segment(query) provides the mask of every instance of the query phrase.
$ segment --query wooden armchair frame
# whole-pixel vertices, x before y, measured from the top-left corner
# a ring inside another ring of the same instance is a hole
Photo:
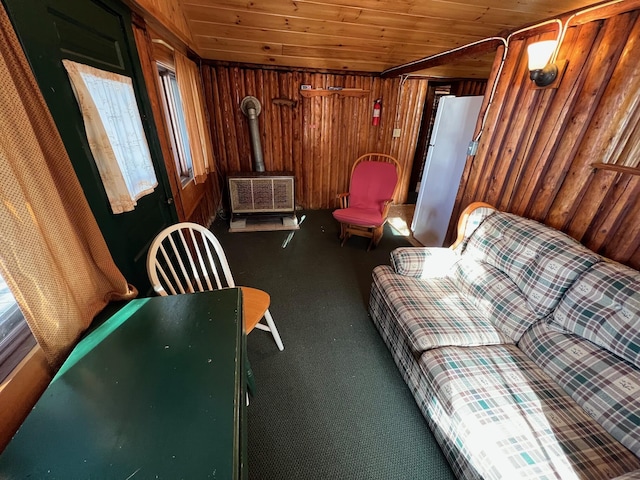
[[[357,166],[362,162],[369,162],[374,161],[390,163],[394,165],[396,170],[397,181],[391,198],[385,200],[382,213],[383,223],[378,226],[366,226],[340,222],[341,229],[340,233],[341,245],[344,245],[351,235],[366,237],[371,239],[367,251],[378,245],[383,235],[384,229],[387,219],[389,210],[394,201],[398,191],[401,179],[402,169],[397,159],[390,155],[379,153],[369,153],[361,156],[355,161],[351,169],[350,176],[350,183]],[[345,209],[349,207],[349,192],[339,193],[337,197],[339,201],[340,209]]]

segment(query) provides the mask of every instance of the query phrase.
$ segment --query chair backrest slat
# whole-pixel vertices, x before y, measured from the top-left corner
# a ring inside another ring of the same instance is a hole
[[[186,283],[188,293],[194,293],[195,291],[191,280],[186,270],[183,259],[178,249],[174,240],[173,235],[169,235],[168,238],[170,244],[172,248],[175,260],[174,261],[180,269],[182,276],[182,280]]]
[[[206,282],[207,290],[212,290],[212,287],[210,279],[209,270],[206,265],[203,258],[201,250],[198,245],[200,245],[196,239],[195,233],[194,229],[189,229],[191,237],[197,256],[202,276]],[[207,240],[204,235],[200,234],[200,238],[203,245],[207,246]],[[203,290],[202,284],[199,283],[202,292]],[[212,268],[215,273],[215,268],[212,267]]]
[[[155,292],[161,295],[167,295],[167,288],[172,294],[181,293],[194,293],[196,287],[201,291],[227,287],[236,287],[225,255],[221,245],[210,230],[200,225],[187,222],[183,222],[166,228],[156,236],[150,248],[147,259],[147,270]],[[188,230],[189,234],[185,237],[184,230]]]
[[[167,285],[172,295],[176,295],[177,293],[172,283],[167,276],[165,272],[160,263],[156,260],[155,266],[157,270],[161,275],[163,279]],[[166,295],[166,292],[163,293]]]
[[[191,251],[187,242],[184,236],[183,229],[177,230],[177,232],[182,244],[183,250],[188,261],[189,266],[191,270],[191,274],[189,276],[189,281],[195,280],[198,287],[198,291],[203,291],[202,284],[200,279],[200,275],[196,267]],[[197,249],[197,244],[196,246],[194,242],[194,248]]]
[[[179,276],[177,273],[171,258],[167,252],[164,245],[160,242],[159,248],[162,255],[164,259],[166,265],[167,265],[172,276],[173,284],[178,288],[179,292],[183,294],[186,293],[185,289]],[[170,243],[173,247],[174,252],[175,250],[175,246],[169,236]]]

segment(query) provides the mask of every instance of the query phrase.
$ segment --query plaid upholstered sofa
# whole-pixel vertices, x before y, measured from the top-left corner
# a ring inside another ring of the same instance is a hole
[[[510,479],[592,479],[609,478],[640,479],[640,272],[598,256],[561,232],[533,221],[498,211],[485,204],[473,204],[460,218],[458,239],[452,248],[399,248],[391,253],[391,265],[374,268],[370,305],[371,316],[457,476],[461,478]]]

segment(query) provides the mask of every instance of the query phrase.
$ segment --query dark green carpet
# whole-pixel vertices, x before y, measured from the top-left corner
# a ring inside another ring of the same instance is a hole
[[[377,249],[367,252],[368,239],[353,237],[341,249],[338,238],[338,226],[328,211],[311,211],[286,248],[281,247],[289,232],[228,233],[228,224],[218,219],[212,229],[225,249],[236,283],[263,289],[271,294],[271,311],[285,346],[283,353],[278,351],[270,333],[256,330],[248,338],[248,353],[255,376],[258,393],[248,408],[248,439],[249,479],[269,480],[308,479],[428,479],[433,480],[454,478],[448,465],[367,312],[373,266],[389,263],[389,252],[398,246],[409,245],[403,237],[395,236],[389,226]]]

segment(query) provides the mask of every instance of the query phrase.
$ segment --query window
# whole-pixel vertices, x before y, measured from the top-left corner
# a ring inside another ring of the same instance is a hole
[[[158,70],[161,82],[163,94],[164,108],[170,130],[171,139],[173,147],[175,165],[183,186],[190,182],[193,178],[193,170],[191,153],[185,118],[176,78],[175,72],[166,67],[158,64]]]
[[[7,376],[33,347],[36,343],[34,338],[17,304],[4,279],[0,276],[0,382],[4,380]]]

